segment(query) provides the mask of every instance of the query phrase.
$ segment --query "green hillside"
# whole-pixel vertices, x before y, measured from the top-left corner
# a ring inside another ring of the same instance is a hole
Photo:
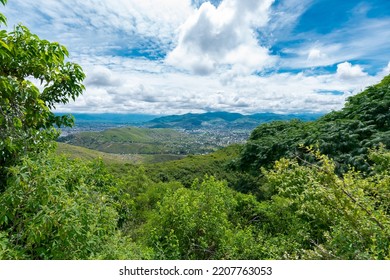
[[[174,154],[178,155],[183,154],[189,154],[195,150],[199,152],[208,152],[216,148],[211,147],[198,140],[198,138],[189,135],[172,129],[153,129],[133,127],[124,127],[111,129],[100,132],[82,132],[62,137],[57,141],[83,147],[108,153],[123,154]]]
[[[212,176],[218,179],[224,180],[229,179],[233,180],[236,174],[233,174],[228,168],[228,163],[237,157],[241,148],[241,145],[235,144],[206,155],[191,155],[179,160],[172,161],[154,164],[145,165],[145,171],[148,176],[156,182],[160,181],[165,182],[176,181],[180,182],[185,186],[189,187],[196,178],[202,178],[206,175]]]
[[[73,159],[92,160],[101,159],[107,166],[117,165],[121,166],[125,164],[138,164],[155,163],[168,161],[180,159],[184,156],[176,155],[170,155],[158,154],[154,155],[127,154],[119,154],[107,153],[89,149],[64,143],[57,143],[56,153],[60,155],[64,155],[68,158]]]

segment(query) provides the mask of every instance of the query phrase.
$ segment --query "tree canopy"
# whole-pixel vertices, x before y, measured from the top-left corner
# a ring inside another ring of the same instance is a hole
[[[58,103],[66,103],[80,95],[84,89],[82,82],[85,77],[80,65],[66,61],[69,54],[66,48],[58,43],[40,39],[37,35],[31,33],[27,27],[19,24],[10,33],[5,30],[0,30],[0,87],[1,91],[0,108],[0,181],[4,183],[5,169],[18,161],[24,154],[45,149],[48,143],[47,139],[55,139],[58,135],[53,126],[70,126],[73,122],[72,116],[56,116],[52,111]],[[0,23],[6,23],[6,18],[1,14]],[[6,0],[1,0],[2,4],[6,4]]]

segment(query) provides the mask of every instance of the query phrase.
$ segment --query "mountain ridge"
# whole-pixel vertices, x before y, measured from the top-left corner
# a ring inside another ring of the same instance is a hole
[[[141,126],[152,128],[171,128],[191,130],[206,128],[206,129],[214,125],[221,129],[242,129],[251,130],[263,123],[278,120],[284,120],[299,119],[305,121],[309,121],[316,120],[324,114],[318,113],[307,113],[287,114],[265,113],[258,113],[250,115],[245,115],[238,113],[233,113],[221,111],[216,112],[209,112],[198,114],[191,113],[180,115],[172,115],[160,117],[144,123]]]

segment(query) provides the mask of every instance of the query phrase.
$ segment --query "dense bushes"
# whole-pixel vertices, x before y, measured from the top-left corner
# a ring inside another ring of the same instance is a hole
[[[63,158],[42,156],[35,159],[24,158],[21,164],[12,168],[8,186],[5,192],[0,195],[0,203],[2,207],[0,211],[0,229],[4,246],[0,252],[1,258],[40,259],[85,259],[106,256],[105,249],[121,235],[117,230],[117,222],[119,217],[114,200],[110,195],[114,184],[109,176],[104,175],[99,164],[88,164],[67,160]],[[134,257],[131,251],[127,251],[127,257]]]
[[[386,259],[390,258],[390,176],[389,171],[390,153],[382,149],[371,151],[369,156],[374,174],[364,177],[358,172],[351,170],[340,177],[335,172],[335,163],[328,158],[314,151],[309,152],[318,159],[316,164],[301,164],[295,159],[280,159],[270,170],[262,170],[264,177],[261,189],[265,198],[260,201],[251,195],[238,192],[228,187],[227,182],[219,181],[211,177],[206,177],[201,181],[195,180],[189,189],[177,182],[157,183],[150,180],[141,167],[121,179],[115,178],[107,172],[100,162],[85,163],[47,155],[23,159],[22,164],[12,168],[7,190],[0,195],[0,259]]]
[[[274,169],[266,172],[267,182],[264,187],[274,194],[269,201],[262,202],[268,206],[266,211],[268,231],[273,235],[282,235],[289,239],[292,238],[301,245],[292,250],[289,254],[303,258],[338,259],[382,259],[390,257],[390,218],[388,210],[389,206],[389,175],[387,171],[365,178],[358,172],[351,170],[341,178],[335,174],[335,163],[327,157],[316,153],[315,155],[319,161],[318,165],[303,166],[298,164],[296,160],[282,160],[277,162]],[[370,154],[379,164],[374,167],[383,170],[383,159],[388,158],[389,154],[382,151],[376,151]]]

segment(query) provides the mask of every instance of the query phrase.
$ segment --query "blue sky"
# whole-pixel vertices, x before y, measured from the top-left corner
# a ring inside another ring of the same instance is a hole
[[[85,94],[74,102],[57,108],[60,112],[109,112],[167,114],[179,114],[191,112],[224,111],[244,113],[273,112],[282,113],[305,112],[327,112],[341,108],[348,97],[379,81],[390,72],[390,0],[347,0],[215,0],[211,1],[195,0],[110,0],[10,0],[6,7],[0,9],[8,18],[9,30],[20,21],[42,38],[63,43],[71,53],[70,60],[80,64],[87,74]]]

